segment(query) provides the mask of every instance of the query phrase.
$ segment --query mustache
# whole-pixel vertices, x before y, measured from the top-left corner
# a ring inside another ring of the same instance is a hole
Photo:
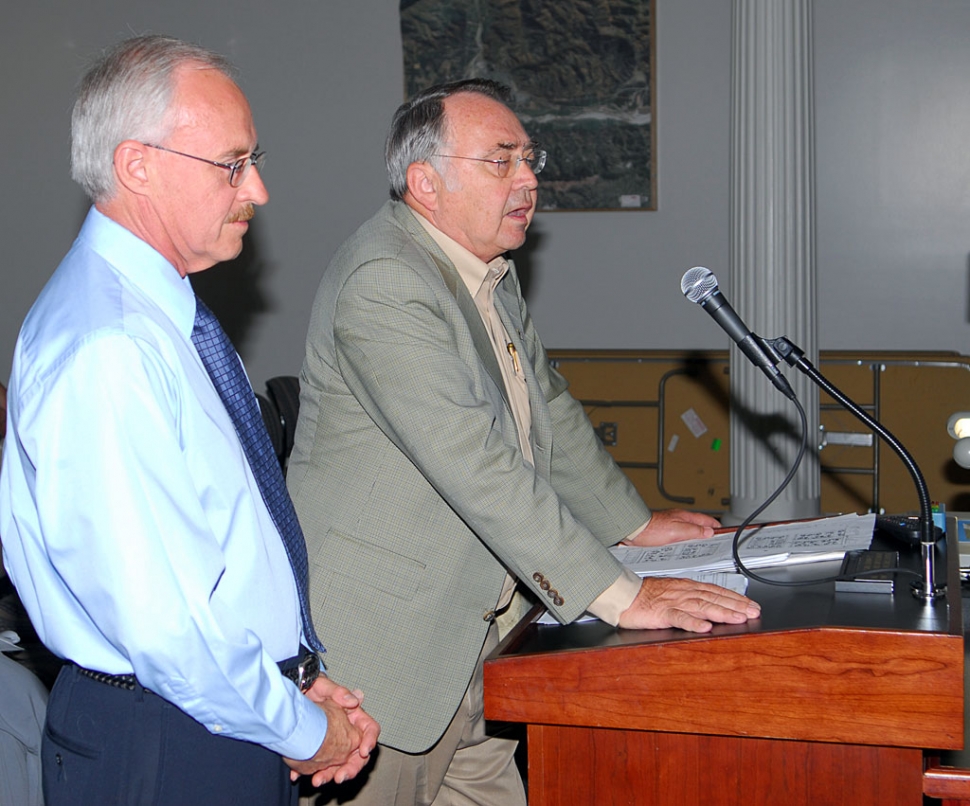
[[[246,205],[230,217],[229,223],[243,222],[248,221],[254,217],[255,213],[255,206],[251,204]]]

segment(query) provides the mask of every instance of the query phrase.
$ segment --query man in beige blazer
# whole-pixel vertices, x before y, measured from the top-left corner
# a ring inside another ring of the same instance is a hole
[[[481,659],[496,643],[494,620],[517,579],[564,624],[588,611],[619,627],[709,630],[712,622],[740,623],[761,613],[755,602],[721,588],[682,580],[640,580],[622,569],[606,548],[623,540],[646,545],[710,536],[716,520],[683,510],[651,513],[599,441],[563,378],[551,368],[522,296],[514,266],[504,253],[522,245],[535,208],[537,175],[546,160],[506,105],[506,90],[489,81],[470,80],[429,89],[401,107],[395,116],[386,148],[392,199],[342,246],[325,272],[313,308],[301,381],[301,412],[287,480],[308,542],[312,615],[328,641],[328,666],[336,677],[368,692],[368,709],[384,728],[375,761],[354,804],[521,804],[525,799],[513,760],[514,742],[488,735],[482,716]]]

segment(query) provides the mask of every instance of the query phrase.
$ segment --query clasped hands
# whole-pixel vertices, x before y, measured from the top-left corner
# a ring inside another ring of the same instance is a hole
[[[617,626],[636,629],[653,629],[674,627],[693,632],[709,632],[715,623],[739,624],[760,617],[761,606],[744,596],[717,585],[676,578],[648,578],[642,580],[639,592],[631,605],[620,616]],[[687,540],[710,538],[720,525],[716,518],[700,513],[674,509],[654,512],[647,526],[629,541],[623,541],[625,545],[656,546]]]
[[[313,757],[303,761],[284,758],[285,763],[291,768],[290,778],[294,781],[301,775],[310,775],[313,786],[318,787],[330,781],[340,784],[355,777],[367,763],[378,739],[380,728],[378,723],[362,709],[363,694],[360,690],[351,691],[321,674],[306,692],[306,696],[316,703],[327,714],[328,726],[324,741]]]

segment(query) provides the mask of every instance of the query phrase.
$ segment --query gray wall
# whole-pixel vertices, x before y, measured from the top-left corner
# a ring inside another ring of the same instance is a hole
[[[298,372],[309,311],[320,273],[338,244],[387,198],[381,156],[384,131],[403,89],[397,5],[393,0],[270,0],[235,3],[193,0],[99,0],[92,4],[60,0],[6,1],[0,37],[0,148],[4,166],[0,221],[3,250],[0,301],[0,380],[7,377],[18,326],[35,296],[69,246],[88,206],[69,178],[68,132],[73,89],[86,62],[96,50],[132,33],[159,32],[191,39],[228,54],[242,70],[241,83],[252,101],[262,146],[270,152],[265,177],[272,199],[255,218],[243,256],[200,276],[196,285],[226,323],[258,389],[267,377]],[[820,348],[970,350],[967,306],[970,241],[970,3],[965,0],[815,0],[818,249]],[[532,313],[549,347],[708,348],[726,345],[717,328],[679,294],[679,278],[688,267],[702,263],[727,280],[731,5],[729,0],[657,0],[659,211],[539,214],[519,262],[525,267]]]

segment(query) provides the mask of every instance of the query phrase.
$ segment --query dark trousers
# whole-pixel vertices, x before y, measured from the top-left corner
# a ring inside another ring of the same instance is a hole
[[[224,804],[247,804],[291,806],[297,803],[298,789],[290,783],[288,769],[279,756],[259,745],[215,735],[172,704],[137,685],[133,692],[88,678],[73,664],[63,667],[50,695],[42,747],[43,784],[46,806],[90,804],[151,804],[180,806]]]

